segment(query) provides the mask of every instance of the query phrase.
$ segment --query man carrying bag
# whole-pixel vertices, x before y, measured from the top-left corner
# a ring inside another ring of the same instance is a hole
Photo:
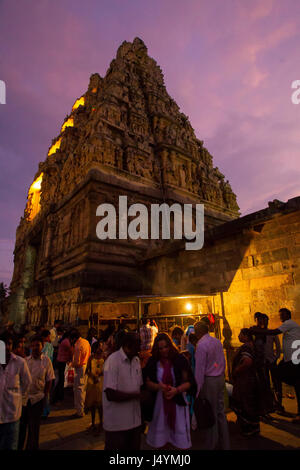
[[[228,450],[230,447],[228,427],[224,407],[224,392],[225,380],[224,376],[225,370],[225,359],[222,345],[219,340],[209,335],[208,330],[208,325],[201,321],[194,325],[196,337],[198,339],[195,356],[195,377],[197,384],[197,397],[195,401],[194,410],[198,429],[205,429],[205,449],[214,450],[218,444],[222,450]]]

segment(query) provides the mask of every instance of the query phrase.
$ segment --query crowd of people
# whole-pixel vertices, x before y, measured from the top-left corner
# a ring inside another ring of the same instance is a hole
[[[140,450],[141,434],[145,432],[147,444],[155,449],[171,448],[178,449],[188,449],[192,448],[191,431],[201,432],[204,449],[230,449],[230,441],[224,399],[229,388],[225,381],[226,364],[222,342],[210,333],[211,325],[209,317],[205,317],[184,330],[178,326],[173,327],[170,333],[160,332],[154,320],[143,319],[139,331],[133,331],[122,322],[117,330],[110,326],[100,332],[92,327],[84,339],[77,328],[65,329],[61,321],[57,321],[50,330],[42,326],[34,330],[28,327],[16,334],[12,327],[5,329],[0,336],[6,347],[6,362],[0,365],[0,449],[35,450],[39,448],[39,435],[41,419],[47,419],[51,409],[64,401],[66,372],[74,371],[74,418],[82,418],[87,413],[91,414],[90,431],[96,435],[105,430],[105,450]],[[282,403],[282,382],[294,386],[299,413],[293,422],[300,424],[300,364],[292,360],[293,343],[300,340],[300,326],[291,319],[291,312],[283,307],[279,312],[282,324],[276,329],[268,329],[268,315],[259,312],[255,314],[256,325],[240,331],[239,340],[242,345],[238,348],[229,372],[233,386],[230,398],[230,407],[236,414],[241,433],[245,436],[257,435],[260,431],[261,418],[272,419],[271,412],[285,413]],[[278,334],[283,334],[283,360],[277,364],[281,351]]]

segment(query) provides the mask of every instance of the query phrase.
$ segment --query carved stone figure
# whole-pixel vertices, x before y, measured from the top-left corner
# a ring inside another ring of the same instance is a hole
[[[47,299],[48,317],[51,321],[58,316],[74,319],[77,315],[75,303],[107,292],[105,286],[107,271],[113,280],[115,273],[110,271],[110,263],[117,267],[120,261],[120,272],[126,272],[123,284],[130,287],[126,269],[141,261],[146,252],[153,246],[160,246],[160,241],[151,245],[145,243],[145,250],[135,241],[124,245],[109,242],[105,244],[96,237],[96,209],[99,202],[117,201],[120,194],[128,194],[128,201],[150,204],[156,199],[158,204],[163,202],[166,194],[180,203],[194,199],[205,203],[207,213],[211,213],[216,222],[238,217],[238,209],[236,198],[230,186],[218,168],[214,168],[212,156],[196,136],[187,116],[181,112],[178,106],[167,92],[162,71],[154,59],[148,56],[147,48],[141,39],[137,38],[132,42],[122,42],[103,79],[98,73],[91,75],[87,91],[74,101],[72,109],[62,123],[68,121],[70,125],[61,129],[59,134],[53,139],[49,153],[45,142],[45,161],[41,163],[32,185],[37,189],[29,191],[24,213],[17,230],[15,253],[15,270],[11,286],[12,292],[24,292],[18,298],[18,309],[26,304],[33,320],[38,321]],[[24,269],[24,249],[28,246],[36,246],[37,257],[32,281],[35,294],[25,300]],[[139,281],[138,275],[133,283],[136,289]],[[115,289],[115,284],[107,289]]]

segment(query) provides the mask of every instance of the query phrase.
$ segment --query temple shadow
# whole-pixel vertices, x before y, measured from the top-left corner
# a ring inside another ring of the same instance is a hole
[[[277,415],[273,420],[261,419],[264,423],[269,425],[280,430],[282,430],[297,437],[299,437],[299,448],[300,446],[300,429],[299,425],[295,424],[292,423],[286,420],[278,418],[277,419]],[[293,416],[296,417],[296,415]]]
[[[263,436],[261,435],[248,438],[241,435],[237,424],[233,422],[229,422],[228,424],[231,440],[232,450],[290,450],[296,448],[293,446],[287,446],[280,443],[279,442]]]
[[[97,436],[88,433],[86,429],[69,435],[65,437],[59,437],[59,430],[57,433],[58,437],[49,441],[40,444],[40,450],[50,450],[54,449],[58,447],[63,449],[59,450],[86,450],[93,449],[93,447],[103,445],[104,447],[104,433],[103,431]],[[76,444],[76,440],[80,441],[81,445],[77,449]]]
[[[240,434],[239,426],[233,421],[228,421],[228,426],[231,446],[231,450],[293,450],[298,449],[293,445],[285,445],[269,437],[261,435],[250,437],[245,437]],[[191,431],[192,445],[192,450],[206,450],[204,446],[205,438],[205,430],[197,431]],[[291,429],[283,428],[281,429],[283,430],[297,436],[300,434],[293,434],[298,430],[294,426],[291,433]]]
[[[42,425],[58,423],[65,421],[70,421],[68,422],[76,421],[69,416],[71,415],[55,416],[51,416],[51,415],[46,418],[48,419],[42,419],[41,422],[41,427]],[[70,409],[72,408],[67,408]],[[75,409],[74,412],[75,414]],[[61,411],[60,409],[59,411]]]

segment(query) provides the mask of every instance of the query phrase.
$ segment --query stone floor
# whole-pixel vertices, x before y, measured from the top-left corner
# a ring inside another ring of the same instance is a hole
[[[86,431],[91,423],[90,415],[77,419],[72,419],[70,415],[74,414],[72,388],[66,391],[66,396],[64,404],[56,407],[53,406],[49,417],[42,423],[40,433],[40,448],[50,450],[103,450],[104,446],[104,434],[103,430],[97,437]],[[261,422],[261,436],[250,438],[246,438],[241,436],[235,423],[236,417],[232,411],[227,414],[231,440],[231,448],[234,450],[275,450],[300,449],[300,426],[292,423],[291,421],[296,411],[296,400],[292,399],[284,398],[284,405],[287,412],[291,413],[291,417],[283,417],[276,414],[271,415],[275,419],[271,422]],[[198,433],[193,433],[192,437],[193,443],[193,449],[197,450],[201,449],[201,439]],[[142,437],[142,450],[149,449],[145,441],[145,436]]]

